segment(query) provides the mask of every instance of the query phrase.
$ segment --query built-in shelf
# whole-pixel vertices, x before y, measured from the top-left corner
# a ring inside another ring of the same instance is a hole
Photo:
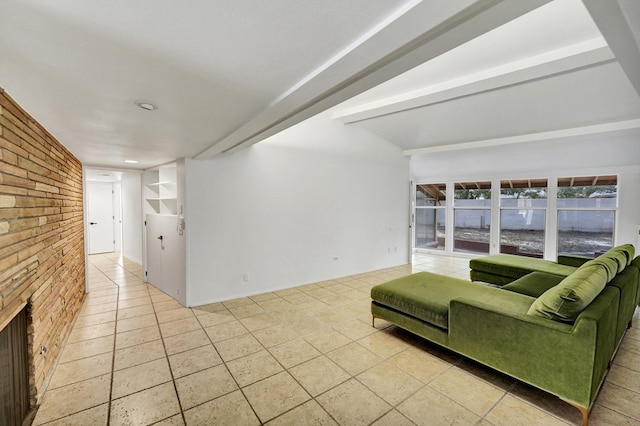
[[[172,214],[174,215],[178,213],[177,204],[177,187],[176,164],[173,163],[145,171],[144,182],[144,197],[147,207],[145,210],[149,213],[164,214]]]

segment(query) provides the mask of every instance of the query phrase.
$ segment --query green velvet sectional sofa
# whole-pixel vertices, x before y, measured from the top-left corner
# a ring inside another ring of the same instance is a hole
[[[417,273],[375,286],[371,290],[373,320],[381,318],[422,337],[552,394],[580,409],[584,425],[588,425],[588,414],[626,329],[630,326],[633,315],[640,298],[640,257],[634,259],[635,249],[630,244],[615,248],[595,259],[565,258],[565,264],[511,255],[497,255],[471,260],[472,278],[482,277],[484,281],[499,285],[491,286],[427,272]]]

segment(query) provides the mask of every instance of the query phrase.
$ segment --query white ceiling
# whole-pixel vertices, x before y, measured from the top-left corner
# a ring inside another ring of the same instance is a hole
[[[125,173],[136,173],[132,171],[119,171],[107,169],[95,168],[89,168],[85,170],[85,174],[87,182],[112,183],[121,182]]]
[[[206,158],[246,147],[332,106],[337,120],[364,127],[387,138],[410,154],[482,144],[513,143],[522,138],[541,137],[565,131],[575,134],[640,127],[640,36],[640,8],[635,0],[583,0],[556,0],[500,1],[478,0],[269,0],[191,0],[185,3],[168,0],[0,0],[0,85],[87,166],[118,169],[151,167],[182,157]],[[134,106],[137,100],[159,105],[152,113]],[[134,166],[123,163],[128,158],[140,161]]]

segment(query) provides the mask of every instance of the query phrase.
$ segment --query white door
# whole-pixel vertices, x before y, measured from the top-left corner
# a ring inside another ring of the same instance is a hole
[[[112,183],[88,183],[87,188],[89,233],[88,237],[89,241],[89,254],[105,253],[114,251],[114,217]]]

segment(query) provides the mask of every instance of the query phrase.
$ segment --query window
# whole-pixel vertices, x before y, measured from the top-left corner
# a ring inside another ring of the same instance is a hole
[[[446,210],[446,184],[441,183],[439,184],[422,184],[416,185],[415,226],[414,244],[416,248],[427,248],[440,250],[444,250]]]
[[[491,181],[483,181],[481,182],[466,182],[455,183],[454,192],[454,251],[478,253],[489,253],[490,243],[491,205]]]
[[[595,257],[613,247],[614,239],[615,220],[617,204],[617,176],[594,176],[589,177],[571,177],[558,179],[558,193],[557,197],[558,219],[558,254],[565,254]]]
[[[500,194],[500,252],[533,257],[543,257],[545,244],[544,242],[547,204],[547,179],[526,179],[522,180],[502,180]]]

